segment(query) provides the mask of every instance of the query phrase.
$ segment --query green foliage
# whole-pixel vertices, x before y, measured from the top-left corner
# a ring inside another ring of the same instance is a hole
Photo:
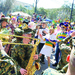
[[[40,8],[37,10],[37,14],[47,15],[46,9],[42,8]]]
[[[51,9],[37,8],[37,14],[42,14],[42,16],[46,15],[48,19],[49,18],[53,20],[58,20],[60,17],[63,22],[65,18],[66,19],[70,19],[71,10],[72,6],[73,5],[67,2],[69,1],[65,2],[63,6],[60,8]],[[34,7],[30,10],[23,5],[23,7],[21,4],[17,5],[13,2],[16,0],[1,0],[0,5],[0,9],[1,7],[0,12],[4,12],[2,13],[7,14],[7,12],[11,13],[9,11],[15,12],[16,11],[21,11],[27,13],[31,15],[34,13],[35,7]],[[72,16],[72,21],[75,21],[75,6],[74,4]],[[3,3],[3,1],[4,1],[4,2]],[[13,6],[12,7],[12,5],[13,5]]]
[[[48,16],[47,14],[48,18],[53,19],[51,20],[57,19],[58,9],[49,9],[49,12],[47,12]]]
[[[28,10],[26,8],[21,5],[19,6],[14,6],[16,7],[12,9],[13,12],[18,11],[26,12]]]
[[[13,4],[13,2],[16,0],[1,0],[0,3],[0,9],[1,7],[0,12],[3,12],[6,16],[7,13],[11,8]]]

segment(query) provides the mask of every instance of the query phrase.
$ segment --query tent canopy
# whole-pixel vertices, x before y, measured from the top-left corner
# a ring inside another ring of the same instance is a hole
[[[11,13],[13,16],[17,16],[19,13],[21,16],[28,17],[32,17],[28,14],[23,12],[15,12]]]

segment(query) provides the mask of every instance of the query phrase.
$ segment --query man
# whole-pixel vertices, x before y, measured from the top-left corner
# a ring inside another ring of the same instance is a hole
[[[33,47],[34,46],[26,45],[18,45],[16,44],[11,50],[11,56],[14,60],[18,62],[19,66],[17,69],[18,69],[18,75],[20,75],[19,69],[20,70],[22,68],[26,68],[27,65],[29,61],[29,57],[30,58]],[[32,30],[28,28],[28,29],[23,30],[21,26],[20,28],[16,28],[14,31],[15,35],[19,36],[32,37],[32,35],[33,31]],[[27,38],[23,39],[23,38],[18,37],[16,38],[17,42],[18,43],[22,43],[27,44],[31,43],[31,40]],[[26,69],[23,69],[23,73],[25,70]]]
[[[0,74],[3,75],[7,75],[12,74],[13,75],[17,75],[17,71],[16,73],[17,70],[16,67],[12,58],[7,55],[3,48],[1,40],[0,41]]]
[[[18,75],[20,75],[19,69],[20,71],[21,67],[24,68],[26,68],[27,64],[29,60],[28,60],[30,56],[31,51],[30,47],[29,47],[25,45],[15,45],[11,50],[11,57],[16,61],[17,61],[18,64],[16,64],[20,66],[17,67],[18,71]],[[24,32],[22,29],[18,28],[17,27],[14,31],[15,35],[22,36]],[[17,41],[15,42],[19,43],[23,43],[23,38],[21,38],[17,37],[16,39]],[[23,73],[25,70],[26,69],[23,69]]]
[[[9,30],[6,28],[7,24],[7,21],[8,19],[4,17],[3,18],[2,17],[0,21],[1,25],[1,32],[0,33],[5,34],[9,34]]]
[[[7,55],[5,51],[4,50],[0,50],[1,51],[0,54],[0,63],[1,61],[0,66],[0,74],[3,75],[27,75],[27,70],[23,69],[26,68],[27,65],[30,57],[30,55],[32,48],[33,47],[29,46],[24,45],[26,46],[22,45],[24,46],[20,45],[15,45],[11,51],[11,57]],[[22,30],[18,28],[19,29],[15,29],[15,33],[16,35],[20,35],[20,36],[24,33],[23,30]],[[22,38],[17,38],[17,42],[19,43],[22,43]],[[1,40],[0,43],[0,48],[3,49]],[[29,39],[28,41],[30,42]],[[35,61],[35,58],[34,59]]]
[[[45,43],[45,41],[43,41],[40,37],[40,33],[43,37],[50,32],[49,31],[46,27],[48,27],[46,25],[46,21],[43,21],[42,24],[42,29],[38,29],[37,36],[38,34],[38,39],[40,39],[40,42],[38,46],[38,54],[39,54],[41,50]],[[45,64],[44,59],[44,55],[42,55],[41,58],[41,63]]]
[[[7,23],[8,19],[6,17],[2,17],[0,21],[1,25],[1,29],[0,34],[10,34],[11,32],[11,30],[8,30],[7,27],[8,21]],[[1,40],[6,42],[7,41],[8,43],[9,39],[11,40],[11,38],[9,38],[9,36],[3,36],[0,40],[3,39]],[[4,44],[5,48],[5,50],[8,54],[9,50],[7,49],[10,47],[10,43],[9,45],[7,44],[8,45]]]
[[[19,64],[18,66],[16,61],[15,61],[9,56],[7,54],[4,50],[2,44],[1,40],[0,39],[0,74],[3,75],[18,75],[17,72],[17,67],[19,67]],[[21,74],[25,74],[26,75],[27,73],[27,71],[22,68],[19,69],[19,70]]]
[[[64,23],[60,23],[61,30],[56,36],[57,40],[55,53],[55,58],[56,62],[52,65],[54,66],[58,66],[57,65],[59,61],[59,52],[60,54],[60,58],[61,56],[61,52],[59,48],[59,44],[62,40],[66,38],[67,34],[66,29],[66,25],[65,27]]]

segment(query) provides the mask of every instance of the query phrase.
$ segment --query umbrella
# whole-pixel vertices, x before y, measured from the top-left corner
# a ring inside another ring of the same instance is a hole
[[[13,16],[17,16],[19,13],[21,16],[28,17],[32,17],[28,14],[23,12],[15,12],[11,13]]]

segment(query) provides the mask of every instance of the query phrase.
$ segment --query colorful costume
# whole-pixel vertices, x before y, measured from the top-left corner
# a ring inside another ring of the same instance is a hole
[[[16,63],[15,62],[10,56],[8,56],[4,50],[0,50],[0,75],[17,75]]]
[[[12,48],[11,52],[11,56],[16,62],[17,60],[18,66],[19,64],[18,71],[18,75],[20,75],[19,71],[22,67],[23,68],[25,69],[28,63],[32,50],[33,47],[28,45],[29,46],[25,45],[16,45]],[[20,36],[24,33],[23,30],[22,30],[18,28],[16,28],[14,32],[15,32],[15,35],[20,35]],[[23,43],[22,39],[23,40],[24,39],[20,38],[17,38],[17,42],[19,43]]]
[[[46,38],[43,40],[46,41],[45,45],[43,47],[40,52],[40,53],[50,57],[51,56],[53,43],[49,42],[52,41],[55,41],[56,43],[56,38],[54,34],[49,35],[51,34],[46,34]],[[50,41],[49,40],[47,39],[50,39]]]
[[[60,58],[61,56],[61,52],[59,48],[59,42],[56,42],[56,46],[55,55],[56,64],[58,64],[59,60],[59,52],[60,54]],[[60,42],[64,39],[66,38],[67,33],[65,32],[59,32],[56,37]]]
[[[58,67],[63,69],[60,70],[60,72],[66,73],[68,67],[67,63],[68,64],[66,60],[67,55],[70,54],[72,47],[72,38],[70,36],[66,38],[60,42],[59,46],[62,53],[61,59],[60,60],[58,64]],[[70,44],[69,42],[70,46],[67,46],[66,44],[69,40]]]

